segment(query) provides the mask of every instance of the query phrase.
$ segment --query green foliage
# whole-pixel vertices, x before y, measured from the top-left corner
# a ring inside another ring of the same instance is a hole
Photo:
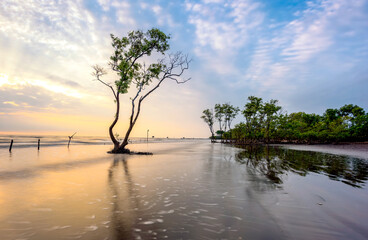
[[[240,110],[238,107],[235,107],[227,103],[223,104],[223,109],[225,117],[225,132],[227,127],[228,127],[230,131],[231,128],[231,124],[233,120],[237,115]]]
[[[230,130],[231,136],[231,138],[236,139],[244,139],[246,136],[246,127],[245,123],[241,122],[238,124],[236,124],[234,128]]]
[[[329,123],[335,120],[339,117],[339,110],[335,109],[327,109],[324,114],[323,117],[324,117],[324,121],[327,123]]]
[[[281,106],[278,106],[278,101],[273,99],[268,102],[263,102],[263,99],[254,96],[250,96],[242,111],[245,121],[239,123],[232,129],[226,124],[232,121],[240,109],[236,108],[229,104],[215,104],[215,118],[220,124],[220,132],[223,138],[229,138],[244,142],[254,142],[258,141],[267,142],[275,142],[288,141],[304,143],[320,142],[364,141],[368,141],[368,115],[361,107],[351,104],[344,105],[339,109],[327,109],[323,115],[314,114],[310,114],[303,112],[299,112],[288,114],[281,114]],[[229,130],[225,131],[227,125]],[[225,127],[223,132],[222,127]]]
[[[264,129],[265,137],[267,140],[267,142],[269,142],[270,136],[273,135],[276,130],[277,126],[276,120],[281,109],[281,106],[277,106],[278,100],[271,99],[270,101],[265,103],[262,108],[262,113],[265,119],[264,122]]]
[[[141,102],[145,99],[153,92],[160,87],[164,80],[169,79],[176,81],[178,84],[188,81],[189,79],[181,81],[180,77],[189,67],[190,60],[188,60],[188,56],[184,55],[180,52],[173,54],[165,54],[169,47],[168,41],[170,37],[155,27],[145,32],[140,30],[129,32],[127,36],[120,38],[111,34],[112,46],[114,50],[109,63],[112,70],[116,72],[119,77],[114,84],[107,83],[100,78],[107,73],[103,68],[97,65],[93,66],[94,72],[91,74],[100,82],[111,90],[114,96],[116,105],[116,112],[114,120],[109,128],[109,134],[114,145],[113,153],[127,153],[125,148],[128,143],[129,137],[141,111]],[[131,112],[129,120],[129,126],[122,143],[119,143],[113,133],[113,127],[118,123],[120,108],[120,94],[126,94],[132,83],[136,88],[135,94],[131,99]],[[161,53],[164,57],[146,66],[143,59],[153,53]],[[152,83],[153,87],[144,88]]]
[[[216,133],[217,135],[221,135],[222,136],[225,132],[221,130],[217,130]]]
[[[342,106],[339,110],[339,114],[340,116],[344,116],[355,117],[360,116],[365,114],[364,110],[358,106],[356,105],[349,104]]]
[[[213,111],[209,109],[205,109],[203,112],[203,115],[201,117],[204,121],[209,127],[211,134],[211,138],[215,137],[214,136],[213,126],[215,119],[214,121],[214,116]]]
[[[231,124],[233,120],[236,116],[240,110],[238,107],[235,107],[229,104],[230,103],[227,103],[223,104],[215,104],[215,108],[214,106],[215,112],[215,118],[219,123],[219,130],[224,132],[226,132],[227,128],[231,129]]]
[[[261,130],[264,119],[263,102],[262,98],[260,98],[253,96],[249,96],[248,98],[248,102],[245,104],[244,109],[242,112],[244,117],[245,117],[246,125],[247,138],[251,140],[255,140],[260,138],[261,136]]]
[[[119,77],[115,84],[119,93],[127,93],[128,90],[133,79],[135,79],[138,86],[142,85],[148,85],[152,78],[158,77],[163,67],[163,65],[159,63],[154,63],[148,66],[147,71],[142,64],[137,61],[144,56],[150,56],[155,51],[162,54],[169,49],[168,41],[170,37],[156,28],[152,28],[146,32],[141,31],[141,30],[129,32],[128,36],[120,38],[111,34],[112,46],[114,48],[114,52],[110,59],[110,65],[114,71],[116,71]]]
[[[214,111],[215,109],[215,118],[219,123],[219,127],[220,131],[222,131],[223,125],[223,119],[225,114],[224,110],[225,110],[223,106],[220,104],[215,104]]]

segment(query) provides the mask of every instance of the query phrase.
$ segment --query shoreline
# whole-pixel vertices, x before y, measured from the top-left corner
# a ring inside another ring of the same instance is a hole
[[[312,151],[354,157],[368,160],[368,142],[342,142],[337,144],[329,143],[308,144],[302,143],[273,143],[267,145],[271,146],[280,147],[290,149],[304,151]],[[142,139],[135,139],[127,146],[141,145],[178,143],[197,142],[210,142],[210,139],[198,138],[184,138],[186,139],[178,138],[161,138],[149,139],[148,144],[145,139],[141,138]],[[70,148],[81,146],[102,146],[113,147],[112,143],[108,141],[82,141],[77,139],[71,143]],[[41,140],[40,151],[44,148],[61,147],[67,147],[67,141],[59,141],[57,139],[49,139],[46,142]],[[22,142],[15,141],[13,148],[13,152],[22,149],[28,149],[37,148],[37,142],[30,142],[26,141]],[[245,144],[234,144],[230,142],[224,142],[223,144],[242,148],[242,147],[256,145],[262,145],[267,146],[266,143]],[[0,145],[0,151],[7,150],[9,147],[9,143],[2,142]],[[217,143],[222,143],[218,141]]]

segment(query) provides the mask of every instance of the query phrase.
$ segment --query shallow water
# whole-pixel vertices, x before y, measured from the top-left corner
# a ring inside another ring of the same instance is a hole
[[[354,157],[362,159],[368,160],[368,144],[366,143],[358,144],[360,143],[354,143],[350,144],[340,144],[336,145],[328,144],[313,145],[293,144],[277,145],[289,149],[305,151],[314,152],[330,153],[330,154],[346,156]]]
[[[105,154],[110,146],[98,145],[78,145],[68,149],[64,146],[43,147],[39,152],[36,148],[19,148],[10,153],[5,149],[0,149],[0,239],[187,239],[366,239],[368,235],[366,205],[368,200],[367,181],[368,162],[358,158],[277,148],[241,149],[219,144],[211,144],[206,141],[186,141],[184,142],[130,145],[132,150],[153,152],[154,156],[130,156]]]
[[[13,149],[20,148],[33,148],[38,146],[38,140],[40,140],[40,148],[55,146],[66,146],[69,140],[68,136],[63,136],[41,135],[37,136],[27,135],[10,135],[0,134],[0,149],[3,148],[9,149],[11,140],[14,140]],[[78,134],[73,136],[70,143],[72,145],[107,145],[111,144],[111,140],[107,137],[93,136],[79,136]],[[183,142],[195,140],[191,138],[153,138],[142,138],[137,137],[133,138],[130,138],[128,142],[136,144],[157,143],[164,143]],[[120,141],[122,139],[117,139]]]

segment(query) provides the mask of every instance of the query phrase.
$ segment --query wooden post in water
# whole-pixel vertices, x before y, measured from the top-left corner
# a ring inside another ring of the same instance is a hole
[[[73,137],[77,132],[76,132],[72,135],[67,137],[69,138],[69,139],[67,147],[69,148],[69,147],[71,140]]]
[[[40,150],[40,139],[38,139],[38,150]]]
[[[12,139],[10,144],[9,151],[10,152],[11,152],[13,144],[13,139]]]

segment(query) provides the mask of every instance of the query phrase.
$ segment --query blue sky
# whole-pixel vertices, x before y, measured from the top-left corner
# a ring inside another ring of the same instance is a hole
[[[308,1],[286,0],[263,1],[249,0],[155,1],[119,1],[115,0],[77,1],[68,0],[60,1],[19,1],[3,0],[0,10],[0,132],[73,132],[78,129],[82,135],[106,135],[106,129],[114,114],[114,106],[109,90],[98,84],[90,74],[92,65],[98,64],[106,66],[111,52],[109,33],[123,37],[128,31],[139,29],[145,30],[156,27],[171,35],[171,50],[188,53],[193,61],[187,74],[193,79],[182,86],[167,81],[144,105],[142,114],[133,135],[144,136],[148,127],[153,135],[164,137],[207,137],[208,131],[200,118],[202,110],[211,107],[216,103],[228,102],[242,109],[249,95],[261,97],[265,100],[278,99],[286,112],[302,111],[321,114],[327,108],[336,108],[349,103],[356,104],[368,110],[368,0],[324,0]],[[129,93],[122,98],[123,107],[122,123],[117,129],[121,136],[126,126],[124,122],[128,117],[128,107]],[[113,81],[115,75],[109,74],[106,79]],[[243,119],[239,115],[237,122]]]

